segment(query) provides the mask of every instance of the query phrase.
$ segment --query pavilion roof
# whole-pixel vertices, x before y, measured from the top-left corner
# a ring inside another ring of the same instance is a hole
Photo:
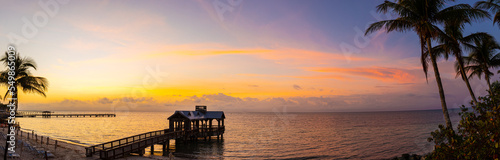
[[[206,112],[198,111],[175,111],[173,115],[172,115],[167,119],[178,118],[186,118],[190,120],[196,120],[213,119],[225,119],[225,116],[223,111],[204,111]]]

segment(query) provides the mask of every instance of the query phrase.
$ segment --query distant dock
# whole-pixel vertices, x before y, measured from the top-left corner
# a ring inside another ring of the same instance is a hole
[[[97,114],[85,113],[65,114],[55,113],[52,111],[18,111],[18,114],[17,112],[16,117],[34,117],[53,118],[59,118],[59,117],[63,118],[67,118],[94,117],[116,117],[116,114],[103,114],[95,113]]]

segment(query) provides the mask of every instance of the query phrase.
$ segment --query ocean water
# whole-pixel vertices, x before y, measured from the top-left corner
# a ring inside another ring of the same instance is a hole
[[[378,159],[389,158],[406,153],[424,154],[432,151],[433,145],[426,140],[432,131],[437,129],[438,124],[444,124],[441,110],[433,110],[429,111],[376,112],[356,113],[290,113],[282,112],[260,113],[226,113],[224,141],[218,142],[214,140],[207,142],[177,144],[170,149],[175,149],[173,154],[178,157],[205,159],[293,159],[297,158],[306,159]],[[111,118],[17,118],[23,128],[35,130],[38,134],[85,145],[97,144],[146,132],[168,128],[168,118],[173,112],[117,112],[117,117]],[[456,109],[450,115],[455,125],[459,119]],[[156,146],[154,155],[161,155],[161,146]]]

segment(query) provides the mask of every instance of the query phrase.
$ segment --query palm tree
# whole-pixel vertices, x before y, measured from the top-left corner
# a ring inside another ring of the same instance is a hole
[[[499,26],[500,28],[500,0],[486,0],[484,1],[480,1],[475,3],[475,7],[480,9],[484,9],[492,11],[495,15],[493,19],[493,23],[495,24],[496,22]]]
[[[493,96],[492,89],[490,81],[490,77],[494,74],[489,70],[490,68],[495,69],[500,67],[500,55],[497,50],[500,50],[500,46],[493,37],[490,37],[485,39],[479,40],[475,40],[473,44],[469,44],[468,47],[471,51],[468,57],[464,57],[467,65],[464,69],[465,71],[470,73],[469,79],[476,75],[479,79],[484,73],[484,77],[487,83],[489,88],[490,96]]]
[[[465,4],[460,4],[444,8],[445,3],[451,0],[399,0],[395,2],[386,1],[376,7],[378,12],[387,13],[389,10],[393,13],[399,16],[399,17],[395,19],[376,22],[370,25],[365,34],[368,34],[381,29],[385,28],[387,32],[398,31],[402,32],[411,31],[416,32],[419,37],[421,48],[421,60],[424,72],[427,78],[428,62],[429,58],[433,67],[435,76],[439,91],[444,118],[448,128],[452,129],[452,125],[450,120],[446,103],[444,91],[436,60],[436,55],[428,50],[432,49],[431,40],[436,38],[442,32],[437,25],[445,23],[445,22],[458,21],[457,19],[467,17],[473,19],[480,18],[473,12],[471,12],[472,6]],[[430,58],[425,57],[425,52],[428,52]]]
[[[432,50],[438,57],[442,55],[448,60],[449,55],[453,55],[456,59],[455,65],[457,73],[457,77],[461,76],[462,80],[465,82],[474,103],[477,104],[477,100],[471,87],[466,73],[464,69],[464,63],[462,54],[463,54],[462,48],[468,46],[467,44],[473,41],[492,37],[489,34],[481,32],[477,33],[474,33],[464,37],[462,31],[463,33],[463,27],[465,23],[470,23],[472,20],[465,18],[457,22],[447,22],[444,28],[444,34],[440,34],[439,39],[440,44],[433,48]],[[483,17],[489,17],[489,14],[487,12],[477,9],[476,8],[476,12],[481,13]],[[424,55],[428,58],[428,52]]]
[[[15,104],[16,106],[15,111],[17,114],[18,106],[18,89],[20,88],[25,93],[32,93],[39,94],[46,97],[46,93],[48,86],[48,82],[46,78],[33,76],[30,69],[37,69],[35,61],[29,57],[25,57],[21,58],[21,57],[17,51],[15,55],[16,59],[14,60],[15,64],[14,88],[15,87],[14,93],[11,97],[15,100]],[[0,85],[10,86],[8,78],[10,76],[8,75],[9,69],[0,72]],[[4,57],[0,59],[7,67],[8,65],[8,52],[6,52]],[[8,96],[9,92],[8,90],[5,94],[4,99]]]

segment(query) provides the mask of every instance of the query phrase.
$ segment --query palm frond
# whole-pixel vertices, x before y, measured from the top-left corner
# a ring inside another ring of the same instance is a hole
[[[14,60],[15,64],[15,73],[14,79],[16,83],[16,88],[26,93],[32,93],[39,94],[46,97],[45,91],[46,93],[49,84],[47,78],[33,76],[30,70],[33,69],[37,69],[36,63],[33,59],[26,57],[21,58],[18,52],[16,55],[16,59]],[[10,87],[8,76],[9,77],[8,73],[10,71],[7,69],[0,72],[0,86],[5,86]],[[6,66],[9,61],[7,53],[0,59]],[[9,92],[7,92],[3,99],[5,99]]]
[[[455,78],[462,77],[461,67],[460,66],[459,61],[455,61],[454,66],[456,74]],[[466,77],[467,77],[467,75],[463,75]]]
[[[500,12],[496,12],[496,13],[493,20],[494,24],[497,23],[495,24],[499,25],[500,28]]]
[[[48,83],[47,79],[42,77],[26,76],[18,79],[17,82],[22,88],[23,92],[28,93],[35,93],[43,95],[45,98],[46,96],[45,92],[47,89],[49,84]]]
[[[385,1],[385,2],[381,4],[376,7],[378,12],[383,13],[385,14],[391,10],[394,12],[399,14],[404,17],[407,17],[415,15],[415,14],[410,8],[405,5],[402,5],[402,4],[389,1]]]
[[[496,0],[489,0],[485,1],[480,1],[475,3],[474,7],[479,9],[483,9],[490,10],[493,12],[497,12],[500,11],[500,4],[499,6],[500,1]]]
[[[476,41],[483,41],[485,39],[490,39],[494,37],[489,34],[485,32],[477,32],[475,33],[474,33],[462,38],[461,41],[464,43],[472,43]]]
[[[365,35],[367,35],[375,31],[379,30],[383,28],[387,30],[387,32],[398,31],[404,32],[412,29],[412,22],[409,21],[402,18],[397,18],[399,19],[381,21],[371,24],[366,30]]]
[[[445,23],[449,23],[451,25],[457,25],[461,27],[459,28],[463,28],[464,24],[466,24],[481,20],[485,18],[491,18],[490,14],[486,11],[479,9],[474,8],[467,4],[456,4],[458,5],[451,6],[443,10],[436,15],[436,19],[437,19]]]
[[[37,66],[35,61],[32,59],[28,57],[26,57],[22,59],[21,63],[20,68],[24,68],[29,69],[30,67],[36,70],[37,70]]]

